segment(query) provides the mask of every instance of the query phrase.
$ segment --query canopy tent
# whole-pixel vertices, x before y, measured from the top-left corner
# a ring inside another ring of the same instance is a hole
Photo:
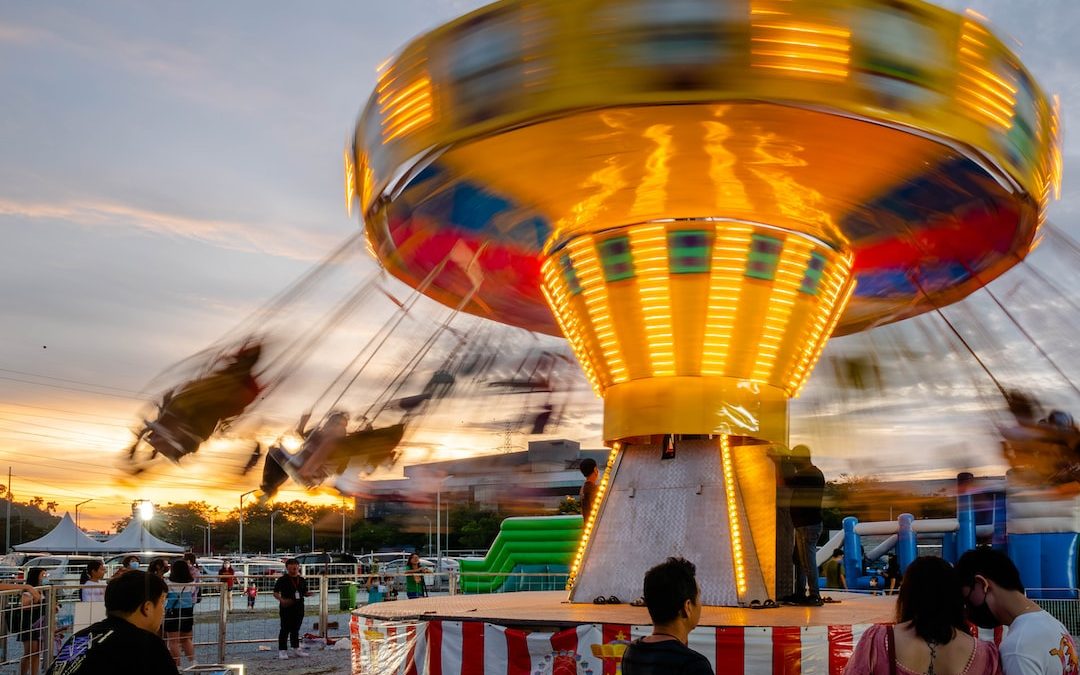
[[[90,553],[103,552],[109,550],[104,543],[92,539],[76,526],[69,513],[66,512],[60,522],[49,532],[39,539],[19,544],[12,547],[17,551],[38,551],[50,553]]]
[[[144,528],[141,522],[135,517],[125,529],[103,544],[104,550],[115,552],[140,551],[184,552],[184,547],[167,542],[155,536]]]

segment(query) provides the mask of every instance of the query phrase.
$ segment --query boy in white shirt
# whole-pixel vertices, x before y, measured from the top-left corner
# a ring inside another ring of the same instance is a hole
[[[956,568],[960,578],[970,620],[980,627],[991,628],[1004,624],[1010,627],[1000,645],[1003,672],[1008,675],[1080,674],[1080,662],[1075,645],[1067,629],[1054,617],[1042,609],[1025,595],[1018,569],[1006,555],[988,548],[981,548],[966,552],[958,562]]]

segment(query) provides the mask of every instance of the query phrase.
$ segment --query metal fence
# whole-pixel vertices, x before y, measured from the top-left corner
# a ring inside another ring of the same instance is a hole
[[[240,660],[243,653],[250,651],[276,651],[279,627],[278,604],[272,594],[272,584],[260,578],[252,595],[239,579],[231,590],[211,575],[203,575],[199,584],[200,595],[194,609],[193,639],[198,663],[221,663]],[[78,586],[44,586],[44,601],[38,612],[22,612],[20,591],[0,591],[0,675],[19,672],[19,663],[25,658],[29,667],[35,659],[39,662],[39,673],[43,673],[64,639],[88,624],[105,618],[103,603],[80,602]],[[305,601],[305,619],[300,631],[309,649],[325,648],[337,640],[348,640],[350,612],[356,607],[373,602],[404,600],[407,596],[407,574],[395,573],[318,575],[306,577],[311,595]],[[422,593],[432,597],[463,593],[500,593],[535,590],[563,590],[566,578],[548,573],[469,573],[446,572],[425,574]],[[1080,600],[1075,589],[1056,589],[1059,599],[1034,599],[1037,603],[1061,621],[1072,634],[1080,636]],[[182,658],[181,669],[189,666],[188,658]]]

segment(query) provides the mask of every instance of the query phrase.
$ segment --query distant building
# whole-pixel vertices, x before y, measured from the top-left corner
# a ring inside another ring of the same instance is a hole
[[[602,468],[608,459],[608,450],[581,450],[579,442],[563,439],[530,442],[526,451],[489,455],[439,462],[412,465],[404,467],[404,478],[366,482],[363,494],[355,495],[357,513],[369,519],[376,519],[390,515],[417,515],[430,514],[436,502],[440,502],[443,509],[450,505],[469,504],[510,514],[556,512],[561,501],[568,496],[576,497],[583,480],[579,467],[582,460],[592,457]]]

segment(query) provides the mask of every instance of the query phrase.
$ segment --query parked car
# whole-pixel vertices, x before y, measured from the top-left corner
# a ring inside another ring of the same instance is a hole
[[[400,591],[404,591],[406,587],[406,571],[408,558],[392,560],[379,566],[379,573],[388,576],[392,575],[394,587]],[[442,574],[435,574],[436,561],[421,557],[420,562],[421,568],[433,571],[423,575],[424,583],[429,591],[442,590],[446,584],[446,577]]]
[[[46,555],[30,559],[22,567],[24,580],[31,569],[35,567],[44,568],[48,574],[47,582],[49,585],[74,587],[61,592],[63,597],[78,595],[80,577],[88,562],[101,560],[100,556],[88,555]]]
[[[246,588],[250,582],[254,581],[260,593],[272,591],[277,580],[286,570],[285,564],[279,560],[271,559],[259,559],[248,558],[230,561],[236,573],[235,578],[235,587],[240,588]]]
[[[138,556],[140,563],[140,569],[146,570],[152,560],[156,558],[163,558],[170,561],[182,557],[182,554],[178,554],[174,552],[148,551],[133,551],[110,556],[104,560],[106,567],[106,578],[111,577],[121,566],[123,559],[130,555]]]
[[[301,565],[301,574],[306,577],[316,577],[320,575],[337,575],[327,580],[329,590],[338,588],[343,580],[340,575],[355,577],[361,573],[362,566],[355,555],[350,553],[330,552],[311,552],[294,556]]]

